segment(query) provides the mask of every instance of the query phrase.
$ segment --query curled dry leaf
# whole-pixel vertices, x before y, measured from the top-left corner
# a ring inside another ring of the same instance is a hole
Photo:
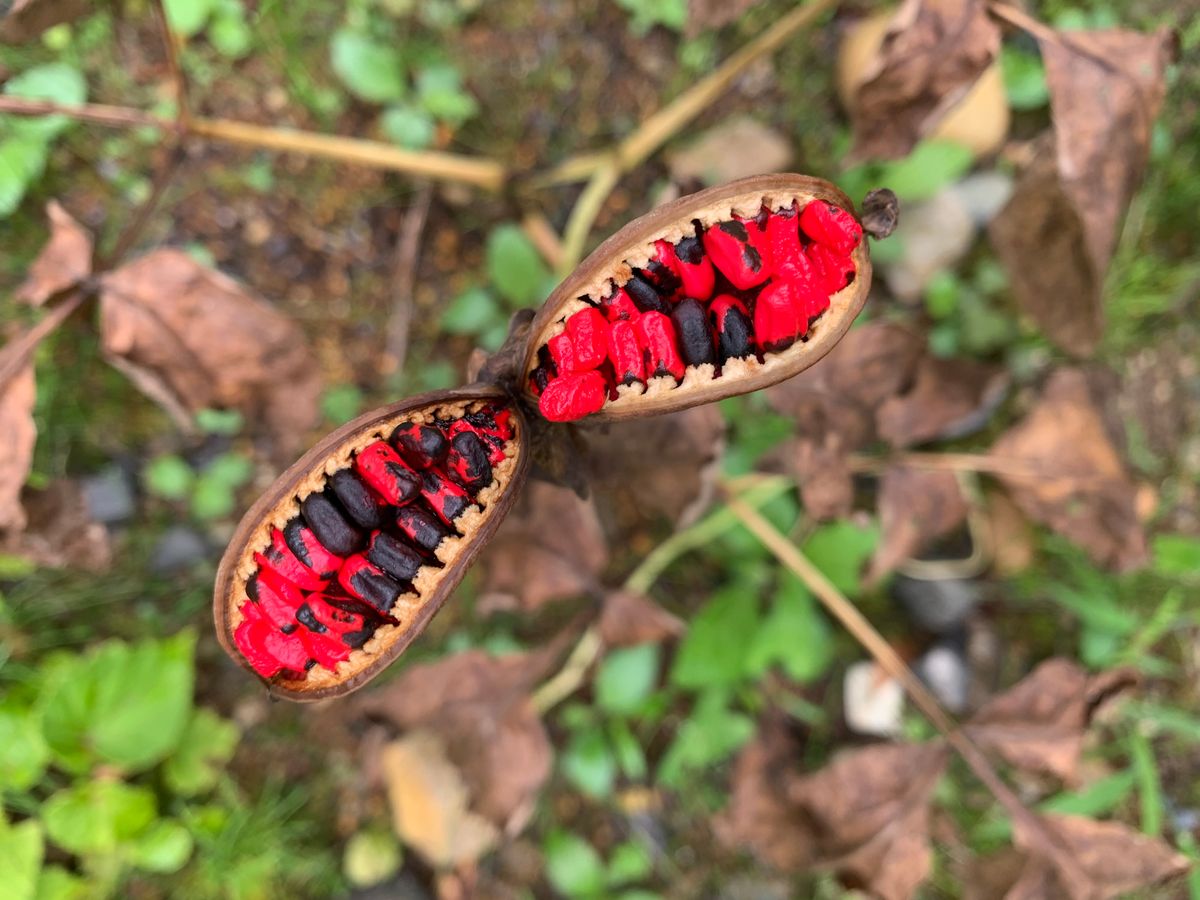
[[[321,382],[317,365],[297,324],[241,284],[222,274],[206,268],[181,251],[160,248],[102,277],[100,290],[102,347],[112,362],[133,377],[137,386],[177,416],[209,407],[234,407],[261,418],[276,440],[281,455],[289,455],[305,441],[307,431],[317,423]]]
[[[716,476],[724,446],[725,420],[715,403],[671,413],[587,430],[589,483],[598,501],[604,503],[604,512],[616,519],[616,530],[621,533],[654,515],[663,516],[682,528],[695,521],[710,504],[715,493]]]
[[[887,399],[877,411],[876,422],[879,436],[896,447],[906,447],[936,440],[952,440],[972,433],[984,427],[1006,394],[1010,379],[1002,368],[965,359],[941,359],[926,355],[918,365],[914,383],[908,391]]]
[[[1046,70],[1054,127],[1054,150],[1045,144],[1019,182],[1010,203],[991,224],[991,240],[1009,276],[1017,302],[1052,341],[1073,354],[1088,355],[1095,349],[1103,330],[1102,287],[1123,216],[1147,163],[1152,123],[1159,113],[1165,92],[1164,72],[1174,49],[1173,35],[1164,29],[1150,35],[1119,29],[1057,33],[1040,43]]]
[[[480,565],[483,572],[481,611],[510,609],[533,610],[549,602],[589,592],[595,588],[598,575],[608,562],[608,548],[593,501],[581,499],[567,488],[542,482],[531,482],[481,557]]]
[[[689,146],[670,155],[667,162],[674,181],[686,184],[696,181],[706,184],[721,184],[754,175],[788,171],[794,154],[787,140],[777,132],[749,116],[735,116],[707,131]],[[723,2],[721,8],[736,7],[735,3]]]
[[[900,466],[889,466],[880,480],[878,505],[882,531],[882,538],[873,558],[867,575],[869,581],[877,581],[901,563],[927,549],[937,540],[951,534],[965,522],[969,510],[954,472],[921,470]]]
[[[978,711],[967,726],[968,735],[982,747],[998,754],[1011,764],[1023,769],[1052,775],[1068,783],[1075,782],[1084,735],[1098,710],[1109,700],[1132,688],[1138,679],[1131,670],[1120,669],[1090,676],[1072,661],[1055,658],[1043,663],[1009,690],[993,698]]]
[[[643,594],[619,590],[608,593],[605,597],[598,624],[599,633],[605,644],[610,647],[632,646],[680,636],[687,629],[684,622],[655,603]]]
[[[1078,370],[1060,370],[1052,375],[1036,405],[1023,420],[1001,436],[990,451],[998,458],[1029,467],[1030,472],[999,474],[1019,508],[1032,518],[1043,523],[1083,547],[1096,562],[1121,570],[1139,566],[1147,557],[1146,537],[1137,513],[1137,488],[1127,472],[1089,389],[1087,376]]]
[[[827,521],[848,517],[853,510],[854,492],[853,475],[848,464],[847,457],[851,449],[842,447],[840,434],[830,433],[821,438],[813,437],[801,437],[789,442],[782,449],[784,459],[798,485],[802,503],[807,514],[817,521]]]
[[[31,40],[53,26],[84,16],[92,9],[93,4],[87,0],[17,0],[5,11],[0,11],[0,42],[20,43]]]
[[[437,869],[444,870],[473,862],[497,844],[500,832],[491,822],[469,809],[469,795],[460,773],[447,758],[445,744],[436,734],[423,730],[416,730],[383,748],[381,762],[392,812],[393,826],[401,840],[416,851]]]
[[[36,396],[34,369],[31,362],[21,367],[18,372],[0,391],[0,496],[0,530],[19,529],[24,527],[26,519],[20,500],[21,490],[30,471],[37,431],[33,418],[33,412]]]
[[[1162,840],[1137,833],[1123,824],[1065,815],[1044,815],[1038,817],[1056,840],[1048,844],[1040,834],[1029,833],[1019,821],[1015,827],[1014,842],[1028,853],[1028,859],[1017,881],[1005,895],[1005,900],[1044,900],[1061,897],[1070,900],[1105,900],[1159,884],[1182,875],[1191,867],[1191,863]]]
[[[999,27],[988,17],[985,0],[905,0],[890,24],[878,54],[867,69],[853,103],[854,155],[859,158],[904,156],[945,117],[993,63],[1000,47]]]
[[[0,545],[0,552],[17,556],[47,568],[69,567],[85,571],[98,572],[107,569],[111,563],[113,553],[109,533],[103,524],[90,520],[80,486],[71,480],[54,481],[44,489],[25,493],[24,500],[27,517],[24,530],[11,532]]]
[[[52,201],[46,206],[51,229],[50,238],[30,267],[26,279],[16,291],[16,299],[32,306],[41,306],[52,296],[76,285],[92,272],[93,237],[56,201]]]

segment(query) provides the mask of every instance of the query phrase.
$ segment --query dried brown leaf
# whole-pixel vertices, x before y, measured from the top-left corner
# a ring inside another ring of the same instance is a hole
[[[15,298],[34,307],[43,305],[51,296],[76,285],[91,273],[93,244],[91,235],[55,200],[46,205],[51,231],[49,240],[31,265],[26,279],[16,291]]]
[[[1007,494],[1000,489],[992,489],[986,493],[985,511],[992,553],[992,570],[1001,577],[1012,577],[1028,569],[1033,562],[1036,554],[1035,540],[1032,528],[1028,520]]]
[[[1179,877],[1191,867],[1189,861],[1160,839],[1141,834],[1120,823],[1096,821],[1078,816],[1044,815],[1038,817],[1056,840],[1048,845],[1040,833],[1031,833],[1018,821],[1015,826],[1014,842],[1030,855],[1026,867],[1017,881],[1005,896],[1005,900],[1051,900],[1062,897],[1071,900],[1106,900]]]
[[[1147,557],[1146,538],[1136,510],[1137,487],[1128,475],[1090,390],[1087,377],[1081,371],[1064,369],[1053,373],[1031,413],[997,440],[991,451],[994,456],[1028,466],[1031,473],[999,474],[1021,510],[1083,547],[1098,563],[1122,570],[1140,565]]]
[[[952,533],[966,521],[968,507],[955,474],[948,471],[922,470],[900,466],[889,466],[880,480],[878,504],[883,536],[868,570],[868,581],[877,581],[901,563],[927,549],[937,540]]]
[[[793,155],[792,147],[782,135],[750,116],[735,116],[707,131],[689,146],[668,156],[668,166],[675,182],[686,183],[698,181],[708,184],[719,184],[749,176],[789,170]],[[736,4],[724,3],[722,8]]]
[[[914,383],[909,391],[887,399],[877,410],[876,421],[879,436],[896,447],[906,447],[931,441],[955,439],[982,429],[1007,393],[1009,378],[1003,368],[965,359],[942,359],[926,355],[918,365]]]
[[[308,430],[317,423],[321,379],[316,362],[297,324],[242,284],[222,274],[206,268],[181,251],[160,248],[104,276],[101,282],[101,336],[103,349],[114,364],[134,377],[136,385],[177,416],[209,407],[233,407],[260,418],[276,440],[281,455],[290,454],[305,442]]]
[[[711,502],[715,492],[715,477],[724,447],[725,421],[718,408],[712,403],[668,414],[644,418],[587,431],[589,482],[606,515],[612,515],[621,531],[654,516],[663,516],[682,528],[694,521]]]
[[[683,621],[665,610],[643,594],[617,590],[609,593],[605,596],[598,624],[599,633],[605,644],[610,647],[631,646],[680,636],[687,629]]]
[[[109,534],[104,525],[90,520],[80,486],[71,480],[54,481],[44,489],[26,491],[23,497],[27,520],[24,530],[8,534],[0,546],[2,552],[25,559],[45,568],[70,568],[94,572],[104,571],[111,565],[113,552]]]
[[[382,766],[392,812],[393,827],[404,844],[414,849],[435,868],[445,870],[473,862],[497,844],[500,832],[491,822],[470,810],[468,791],[461,774],[447,758],[445,744],[435,733],[417,729],[385,747],[382,752]]]
[[[852,120],[856,140],[853,154],[859,158],[894,158],[906,155],[965,95],[997,56],[1001,37],[997,25],[988,16],[984,0],[905,0],[893,19],[880,50],[857,91]]]
[[[608,548],[593,501],[581,499],[566,488],[542,482],[531,482],[481,557],[482,585],[481,612],[508,609],[533,610],[549,602],[590,592],[596,588],[598,576],[608,561]]]
[[[1136,676],[1132,671],[1119,669],[1097,675],[1089,675],[1071,660],[1055,658],[1046,661],[1010,689],[990,700],[972,717],[966,729],[971,738],[982,747],[998,754],[1011,764],[1030,771],[1050,774],[1068,783],[1075,782],[1084,735],[1099,708],[1107,701],[1136,685]]]
[[[11,43],[21,43],[31,40],[53,26],[74,20],[90,12],[94,4],[88,0],[16,0],[0,18],[0,41]]]
[[[0,489],[0,530],[21,529],[26,525],[26,517],[20,501],[21,490],[30,471],[37,432],[33,417],[36,394],[34,368],[31,362],[24,365],[0,392]]]
[[[841,446],[841,434],[831,433],[824,436],[824,441],[811,437],[796,438],[780,449],[785,462],[797,482],[805,512],[815,521],[828,521],[847,517],[853,509],[854,491],[853,477],[846,460],[852,449]]]

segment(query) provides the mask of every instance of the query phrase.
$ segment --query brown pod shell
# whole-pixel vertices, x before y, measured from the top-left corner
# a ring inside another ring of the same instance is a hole
[[[535,408],[538,399],[530,389],[530,377],[539,365],[538,350],[564,329],[565,318],[590,305],[582,297],[601,299],[633,276],[635,268],[644,269],[655,254],[655,240],[674,242],[694,235],[694,221],[708,227],[736,215],[752,219],[765,206],[772,209],[824,199],[855,216],[852,201],[830,181],[797,174],[773,174],[749,177],[692,194],[663,205],[624,226],[589,255],[552,293],[531,323],[521,388]],[[830,297],[830,306],[811,325],[806,337],[784,351],[727,362],[718,378],[712,366],[689,367],[679,384],[668,378],[653,378],[644,388],[641,384],[617,386],[618,397],[580,421],[598,421],[634,418],[670,412],[758,390],[791,377],[821,359],[841,339],[863,307],[870,289],[872,268],[865,236],[850,254],[856,269],[853,282]]]
[[[234,642],[234,632],[244,617],[239,607],[247,599],[246,584],[258,569],[254,556],[270,546],[272,527],[281,529],[299,514],[300,502],[311,493],[322,491],[332,473],[352,466],[353,453],[379,440],[386,440],[400,423],[411,421],[425,422],[456,417],[492,402],[510,408],[513,437],[507,442],[505,458],[493,467],[493,481],[474,496],[475,504],[453,522],[459,533],[443,538],[435,554],[442,567],[423,566],[412,582],[412,589],[401,595],[390,612],[395,623],[380,624],[368,640],[332,671],[316,664],[301,678],[289,678],[287,671],[265,681],[274,695],[297,701],[312,701],[339,696],[358,689],[388,667],[420,634],[447,599],[509,511],[526,476],[531,457],[523,418],[509,397],[491,385],[479,385],[427,393],[369,412],[328,435],[285,471],[245,514],[229,543],[218,570],[214,593],[213,609],[217,635],[225,651],[248,671],[254,671]]]

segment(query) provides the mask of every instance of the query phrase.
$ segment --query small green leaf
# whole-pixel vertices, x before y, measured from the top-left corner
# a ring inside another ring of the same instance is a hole
[[[183,37],[190,38],[201,32],[208,21],[216,5],[216,0],[164,0],[164,4],[168,23],[173,31]]]
[[[645,777],[647,770],[645,752],[623,718],[609,721],[607,729],[610,743],[619,768],[629,780],[638,781]]]
[[[1153,542],[1154,568],[1162,574],[1195,578],[1200,577],[1200,538],[1179,534],[1162,534],[1154,537]]]
[[[343,857],[343,872],[352,886],[359,889],[371,888],[390,879],[398,872],[402,862],[402,854],[400,844],[391,832],[377,828],[371,828],[354,833],[347,843]]]
[[[386,103],[401,99],[406,91],[405,77],[398,54],[392,47],[376,42],[366,35],[343,27],[334,34],[331,44],[331,64],[335,73],[349,91],[361,99],[369,102]]]
[[[218,0],[217,11],[208,32],[209,41],[224,56],[231,59],[238,59],[246,55],[251,47],[253,34],[245,19],[244,8],[239,0]]]
[[[1000,60],[1001,72],[1007,97],[1010,105],[1016,110],[1034,110],[1045,106],[1050,101],[1044,66],[1039,56],[1007,44],[1001,46]]]
[[[193,840],[189,831],[178,821],[171,819],[163,819],[155,822],[143,833],[138,836],[131,849],[130,860],[135,867],[147,871],[159,873],[172,873],[181,869],[191,856],[193,848]]]
[[[216,786],[223,766],[232,756],[239,739],[237,726],[206,708],[196,709],[188,723],[175,753],[167,759],[163,771],[165,782],[176,796],[192,797],[208,791]]]
[[[202,476],[233,488],[240,487],[249,481],[253,474],[253,464],[247,457],[234,453],[224,453],[211,461],[202,472]]]
[[[680,788],[686,773],[699,769],[705,769],[725,759],[752,737],[755,729],[753,720],[747,716],[729,709],[729,697],[726,690],[712,689],[700,695],[689,718],[683,722],[660,764],[657,775],[661,782],[670,787]]]
[[[198,411],[195,416],[197,426],[205,433],[230,436],[238,434],[244,426],[244,417],[241,412],[235,409],[222,410],[207,408]]]
[[[605,658],[596,676],[594,687],[596,701],[600,708],[615,714],[627,714],[635,712],[654,689],[658,675],[660,655],[658,644],[646,643],[636,646],[614,650]]]
[[[628,841],[616,846],[611,853],[607,868],[607,879],[609,887],[617,887],[641,880],[649,876],[653,869],[653,861],[642,843],[634,841]]]
[[[618,4],[631,15],[630,28],[637,36],[645,35],[654,25],[661,25],[675,31],[682,31],[687,22],[688,7],[687,0],[617,0]]]
[[[436,127],[433,117],[424,109],[407,105],[394,105],[388,107],[381,116],[380,125],[387,138],[400,146],[416,150],[425,149],[433,143]]]
[[[874,551],[879,539],[879,529],[873,524],[863,527],[849,522],[841,521],[828,524],[817,529],[803,545],[803,552],[841,592],[854,595],[859,589],[861,572],[864,564]]]
[[[558,829],[548,835],[543,845],[546,874],[552,885],[568,897],[585,897],[599,895],[605,887],[605,871],[600,857],[591,845],[576,835]]]
[[[358,415],[362,408],[363,402],[363,392],[354,384],[344,384],[330,386],[321,397],[321,409],[326,420],[335,425],[345,424]]]
[[[0,707],[0,789],[25,790],[36,784],[45,770],[49,756],[49,750],[43,737],[39,718],[35,711],[14,706],[9,708]]]
[[[36,900],[88,900],[92,892],[87,881],[70,873],[60,866],[52,865],[43,868],[37,881]]]
[[[772,663],[779,663],[791,678],[802,683],[812,681],[826,672],[834,657],[832,631],[819,611],[810,592],[795,576],[784,572],[770,611],[763,621],[747,651],[747,664],[752,674],[761,675]]]
[[[8,825],[0,817],[0,872],[3,876],[0,882],[0,896],[8,900],[34,900],[43,858],[44,848],[41,822],[33,819],[14,825]]]
[[[562,754],[561,759],[562,771],[569,781],[587,795],[599,798],[611,795],[616,775],[616,764],[602,731],[597,728],[588,728],[574,734]]]
[[[1138,731],[1129,736],[1131,768],[1136,777],[1141,809],[1141,828],[1144,834],[1157,835],[1162,831],[1165,812],[1161,781],[1153,750],[1147,737]]]
[[[87,100],[87,85],[83,75],[77,68],[65,63],[57,62],[36,66],[11,78],[4,84],[4,93],[11,96],[52,101],[65,106],[78,106]],[[32,138],[38,138],[44,141],[53,137],[69,126],[71,120],[61,114],[19,119],[4,119],[6,128],[11,134]]]
[[[478,105],[475,99],[461,88],[461,75],[455,67],[448,65],[439,65],[427,68],[418,73],[416,81],[418,97],[423,108],[436,118],[456,126],[460,125],[478,112]]]
[[[143,472],[143,479],[147,490],[153,495],[170,500],[181,500],[187,497],[192,488],[195,478],[194,470],[179,456],[172,454],[163,454],[152,459],[146,466]]]
[[[113,853],[119,844],[129,842],[147,829],[156,817],[156,805],[153,793],[146,788],[130,786],[118,781],[88,781],[56,792],[43,805],[41,814],[48,838],[62,849],[78,855],[105,855]]]
[[[758,622],[758,597],[735,586],[718,592],[693,619],[676,655],[670,677],[673,684],[688,688],[731,685],[741,680],[747,670],[746,648],[754,638]]]
[[[973,162],[972,151],[952,141],[921,141],[905,159],[886,163],[872,163],[847,171],[840,180],[841,183],[854,185],[868,183],[885,184],[904,200],[913,201],[928,199],[966,174]]]
[[[452,301],[443,314],[441,321],[442,328],[452,334],[477,334],[503,322],[503,314],[493,296],[486,289],[475,287],[465,291]]]
[[[20,205],[29,184],[41,175],[45,165],[47,152],[44,140],[34,137],[14,136],[0,142],[0,217],[8,216]]]
[[[488,238],[486,252],[488,275],[501,295],[508,300],[514,309],[539,303],[543,298],[542,293],[550,274],[538,253],[521,228],[514,224],[504,224],[493,229]]]
[[[943,270],[936,273],[926,286],[924,300],[926,310],[932,318],[940,320],[951,316],[957,309],[960,294],[963,288],[961,283],[953,271]]]

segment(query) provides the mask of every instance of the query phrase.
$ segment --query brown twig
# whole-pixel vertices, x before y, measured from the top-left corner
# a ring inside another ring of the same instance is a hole
[[[956,453],[903,452],[882,456],[853,454],[848,457],[847,464],[851,472],[862,473],[879,473],[893,466],[946,471],[983,473],[1009,478],[1034,480],[1058,478],[1068,478],[1078,483],[1096,482],[1101,483],[1111,480],[1108,476],[1075,472],[1015,458],[994,456],[988,454]]]
[[[158,23],[170,72],[175,89],[176,99],[176,117],[178,128],[181,133],[186,133],[189,127],[191,116],[187,93],[187,81],[182,67],[174,34],[171,30],[163,0],[154,0],[153,5]]]
[[[1000,777],[984,753],[951,719],[934,696],[915,675],[899,655],[862,614],[789,539],[758,511],[739,497],[726,490],[726,504],[751,533],[820,600],[825,609],[863,646],[885,672],[902,686],[914,703],[1015,821],[1038,840],[1059,847],[1072,870],[1063,874],[1076,883],[1084,883],[1082,869],[1076,870],[1070,851],[1016,795]]]
[[[522,219],[521,227],[539,254],[551,269],[557,271],[561,264],[563,249],[561,237],[549,222],[544,215],[539,212],[528,212]]]
[[[581,258],[593,224],[609,195],[618,182],[621,171],[615,160],[596,170],[577,200],[569,216],[562,240],[562,249],[558,271],[564,276],[577,266]]]
[[[396,242],[392,275],[392,302],[386,332],[384,371],[388,373],[400,371],[405,363],[409,341],[415,280],[421,241],[433,194],[433,185],[428,181],[422,181],[410,206],[406,213]]]
[[[106,271],[120,262],[134,245],[160,201],[183,159],[182,146],[177,143],[169,149],[167,157],[159,166],[154,176],[150,193],[118,236],[111,251],[97,261],[95,265],[96,271]]]
[[[0,348],[0,395],[6,390],[9,383],[29,361],[38,345],[55,330],[80,307],[86,298],[85,291],[76,290],[50,309],[47,315],[38,322]]]

